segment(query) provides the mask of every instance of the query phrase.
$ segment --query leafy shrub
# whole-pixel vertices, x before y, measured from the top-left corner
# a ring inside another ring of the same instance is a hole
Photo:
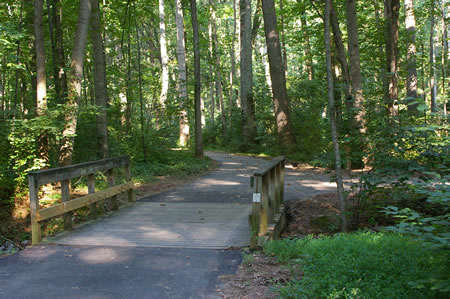
[[[284,286],[279,286],[276,290],[282,298],[412,298],[433,298],[440,296],[438,292],[417,283],[432,276],[435,272],[449,271],[448,262],[449,255],[442,252],[438,254],[429,251],[423,242],[415,241],[399,234],[391,233],[360,232],[351,234],[341,234],[330,237],[296,239],[268,242],[264,249],[267,254],[275,254],[281,262],[299,264],[304,274],[301,279],[295,279]]]

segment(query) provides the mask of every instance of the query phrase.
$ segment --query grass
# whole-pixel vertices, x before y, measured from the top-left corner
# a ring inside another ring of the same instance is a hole
[[[340,234],[330,237],[295,239],[268,242],[264,247],[265,254],[276,255],[280,262],[300,265],[303,275],[300,279],[297,272],[296,278],[285,285],[277,287],[276,291],[283,298],[439,298],[439,293],[418,282],[424,279],[428,279],[436,273],[450,273],[448,267],[449,253],[438,253],[428,250],[424,244],[398,234],[390,233],[359,232],[350,234]]]

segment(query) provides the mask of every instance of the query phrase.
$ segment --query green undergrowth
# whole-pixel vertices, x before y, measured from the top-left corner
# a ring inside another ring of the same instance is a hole
[[[138,161],[134,163],[132,169],[133,175],[133,179],[137,182],[145,183],[153,180],[158,176],[167,176],[167,175],[179,177],[184,177],[204,172],[211,168],[214,164],[213,160],[205,156],[204,158],[200,159],[195,158],[192,151],[184,150],[171,150],[166,152],[163,159],[159,159],[151,161]]]
[[[283,298],[445,298],[444,294],[433,290],[431,286],[422,282],[443,278],[438,275],[446,275],[450,272],[449,263],[450,257],[448,252],[430,250],[424,243],[396,233],[357,232],[349,234],[339,234],[330,237],[324,236],[318,238],[310,237],[299,239],[286,239],[279,241],[272,241],[265,244],[264,252],[269,255],[275,255],[280,262],[292,265],[294,269],[300,269],[301,273],[293,273],[294,279],[285,285],[279,285],[274,290]]]

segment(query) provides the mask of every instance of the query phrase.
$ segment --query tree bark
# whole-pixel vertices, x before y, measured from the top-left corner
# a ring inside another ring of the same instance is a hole
[[[262,3],[265,33],[271,77],[273,98],[274,102],[274,107],[278,133],[281,143],[286,146],[285,151],[288,152],[292,151],[295,143],[290,116],[289,101],[286,86],[285,72],[283,68],[280,41],[277,29],[277,25],[276,14],[273,0],[263,0]]]
[[[435,49],[434,44],[435,18],[434,14],[435,4],[435,0],[431,0],[430,15],[430,37],[429,46],[430,52],[429,56],[430,70],[430,80],[431,102],[431,112],[438,112],[437,97],[437,86],[436,82]]]
[[[186,110],[187,102],[187,82],[185,44],[184,28],[183,17],[183,13],[181,4],[181,0],[176,0],[176,7],[175,11],[176,15],[177,41],[177,46],[178,68],[180,82],[179,83],[179,94],[181,105],[181,109],[179,119],[179,142],[182,147],[186,146],[189,139],[189,129],[187,109]]]
[[[208,0],[211,8],[211,14],[212,34],[214,47],[213,48],[213,55],[215,59],[215,71],[216,89],[220,105],[221,112],[222,128],[222,132],[225,137],[226,133],[226,114],[224,104],[223,92],[222,81],[222,76],[220,62],[219,48],[219,44],[217,34],[216,22],[215,5],[214,0]]]
[[[356,0],[347,0],[346,3],[347,20],[348,42],[348,47],[350,66],[350,73],[349,73],[351,82],[352,94],[354,99],[355,117],[355,121],[358,127],[360,134],[365,134],[366,129],[364,101],[362,83],[359,47],[358,38],[357,17]]]
[[[312,59],[312,55],[311,46],[308,29],[306,17],[306,9],[304,4],[302,4],[301,7],[300,14],[301,14],[299,19],[303,35],[303,38],[305,42],[304,51],[306,58],[306,67],[308,75],[308,80],[313,80],[314,78],[314,71]]]
[[[158,109],[164,109],[167,100],[168,94],[169,80],[168,57],[166,42],[165,14],[164,9],[164,0],[159,0],[159,14],[160,20],[159,24],[160,30],[160,45],[161,65],[162,69],[161,80],[161,91],[159,101],[159,105]],[[157,114],[163,114],[158,111]]]
[[[36,57],[37,101],[37,116],[43,116],[47,107],[47,90],[46,81],[45,58],[45,46],[43,24],[43,0],[35,0],[34,5],[34,23],[35,43]],[[48,153],[48,139],[45,133],[41,132],[38,142],[39,154],[40,158],[44,160],[46,164],[49,160]]]
[[[345,99],[346,108],[348,116],[354,124],[353,109],[353,99],[351,91],[351,86],[349,70],[345,49],[342,38],[342,34],[340,29],[338,20],[336,12],[334,9],[333,0],[330,3],[330,23],[333,33],[333,37],[336,48],[337,55],[336,57],[340,64],[342,68],[342,73],[345,85],[344,91],[345,95]]]
[[[92,27],[91,36],[93,48],[94,72],[95,96],[95,103],[99,109],[99,113],[97,116],[97,130],[99,150],[101,158],[104,159],[109,156],[107,123],[107,95],[106,74],[104,56],[104,48],[102,34],[102,28],[100,14],[99,4],[98,0],[91,0],[92,11],[91,16],[91,25]]]
[[[282,56],[283,68],[285,72],[285,76],[287,76],[287,55],[285,38],[284,21],[284,14],[283,1],[285,0],[279,0],[280,18],[280,30],[281,38]]]
[[[77,116],[78,108],[81,97],[81,83],[83,75],[83,69],[86,43],[91,7],[90,0],[80,0],[80,6],[77,27],[72,55],[72,59],[70,67],[70,79],[68,93],[68,97],[66,103],[66,107],[67,111],[65,117],[65,124],[62,136],[62,140],[59,157],[59,164],[62,166],[70,165],[72,163],[72,159],[74,144],[74,138],[76,133],[77,123]]]
[[[399,6],[400,8],[399,0],[385,0],[386,37],[386,46],[387,68],[387,87],[385,91],[385,97],[387,101],[388,111],[390,115],[394,116],[398,114],[398,105],[395,103],[398,99],[398,50],[399,28]]]
[[[417,106],[418,108],[417,99],[417,78],[416,55],[416,25],[413,0],[404,0],[405,12],[405,25],[407,33],[407,38],[408,42],[407,47],[407,82],[406,86],[407,90],[407,99],[408,107],[407,109],[409,113],[414,115],[418,113]]]
[[[331,59],[330,40],[330,0],[326,0],[324,17],[325,19],[325,39],[326,61],[327,76],[328,96],[328,102],[330,118],[331,128],[332,141],[334,150],[335,159],[335,163],[336,179],[339,198],[342,230],[344,232],[348,231],[346,216],[346,212],[345,195],[343,185],[341,165],[341,158],[339,146],[336,122],[335,110],[333,80]]]
[[[241,45],[240,54],[240,91],[242,111],[243,121],[243,136],[244,146],[255,143],[256,128],[252,90],[253,81],[252,66],[252,60],[251,21],[251,0],[240,0],[240,41]]]
[[[190,0],[191,18],[193,30],[194,52],[194,65],[195,87],[195,157],[199,158],[203,157],[203,140],[202,135],[200,95],[201,97],[201,83],[200,60],[199,32],[198,24],[196,0]]]
[[[144,111],[145,107],[144,102],[142,91],[142,82],[141,61],[141,54],[140,41],[139,30],[137,24],[137,23],[135,23],[137,47],[137,56],[138,76],[139,90],[140,110],[140,114],[141,136],[141,142],[144,162],[148,161],[147,160],[147,148],[145,138],[145,132]],[[136,18],[135,21],[136,22]]]

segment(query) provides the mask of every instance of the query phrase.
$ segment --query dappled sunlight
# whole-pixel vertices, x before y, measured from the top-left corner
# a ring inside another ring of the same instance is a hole
[[[90,264],[99,264],[122,263],[128,260],[128,257],[120,254],[113,248],[90,248],[84,250],[78,254],[78,258],[84,262]]]
[[[236,185],[240,185],[241,183],[234,181],[228,181],[217,179],[203,179],[201,183],[195,185],[201,186],[206,185],[226,185],[231,186]]]

